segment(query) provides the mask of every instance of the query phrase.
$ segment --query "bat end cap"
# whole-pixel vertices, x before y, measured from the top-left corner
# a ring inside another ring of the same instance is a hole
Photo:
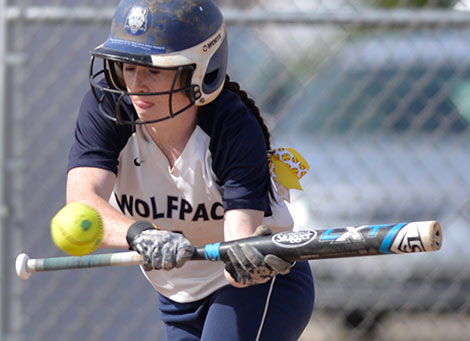
[[[431,221],[432,227],[432,237],[431,235],[432,241],[432,247],[433,251],[436,251],[440,249],[442,245],[443,239],[442,229],[440,224],[436,221]]]
[[[30,258],[27,254],[23,253],[22,253],[17,256],[15,264],[16,272],[19,277],[20,278],[24,280],[28,279],[30,276],[30,272],[29,272],[27,267],[27,263]]]

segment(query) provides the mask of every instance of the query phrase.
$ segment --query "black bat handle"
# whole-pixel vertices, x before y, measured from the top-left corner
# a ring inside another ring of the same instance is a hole
[[[196,247],[195,251],[191,259],[194,260],[203,260],[220,261],[224,261],[228,260],[228,258],[226,250],[234,243],[232,242],[221,242],[223,243],[217,242],[219,243],[208,244],[204,246],[200,246]]]
[[[274,253],[277,249],[271,240],[271,236],[256,236],[232,241],[224,242],[219,242],[202,246],[196,247],[195,251],[191,259],[194,260],[225,261],[229,260],[227,253],[228,248],[235,243],[241,243],[239,244],[248,243],[255,247],[263,254]]]
[[[204,252],[205,247],[203,247],[199,246],[195,248],[195,251],[191,258],[191,260],[206,260],[205,255],[205,250]]]

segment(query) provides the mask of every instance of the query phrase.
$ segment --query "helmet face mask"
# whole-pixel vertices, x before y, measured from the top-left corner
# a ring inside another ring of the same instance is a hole
[[[142,124],[153,123],[169,119],[184,112],[193,105],[199,106],[207,104],[214,100],[223,88],[227,66],[228,46],[222,14],[211,0],[172,0],[168,1],[150,0],[143,1],[133,0],[122,0],[116,10],[109,39],[92,51],[89,80],[94,95],[99,104],[100,111],[107,117],[121,124]],[[122,71],[122,63],[127,63],[164,70],[176,70],[172,85],[166,92],[132,93],[127,91]],[[128,111],[128,117],[136,117],[132,112],[130,95],[150,96],[168,95],[169,115],[155,120],[143,121],[136,119],[124,119],[121,110]],[[173,107],[173,95],[182,91],[189,99],[189,104],[183,108],[176,111]],[[95,72],[95,59],[103,59],[103,68]]]
[[[145,124],[155,123],[172,118],[182,113],[195,104],[196,92],[197,86],[179,84],[178,79],[183,79],[185,74],[192,73],[194,69],[193,65],[170,68],[157,68],[155,69],[176,70],[171,87],[167,91],[153,92],[131,92],[127,91],[122,74],[122,63],[111,61],[104,59],[103,64],[103,70],[94,73],[90,70],[90,81],[92,92],[99,105],[99,109],[104,116],[122,125]],[[135,115],[130,109],[131,103],[130,96],[137,96],[141,97],[148,96],[165,96],[169,96],[168,106],[169,112],[168,116],[152,120],[144,121],[132,119]],[[173,95],[183,91],[190,100],[190,103],[179,110],[175,111],[173,107]],[[124,119],[121,113],[123,109],[131,119]],[[92,57],[90,69],[92,71],[96,58]],[[100,76],[104,74],[107,83],[102,82]]]

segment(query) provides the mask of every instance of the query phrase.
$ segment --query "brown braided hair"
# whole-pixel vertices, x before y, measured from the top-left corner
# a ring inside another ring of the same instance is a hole
[[[259,109],[256,105],[253,99],[248,96],[247,92],[241,89],[239,84],[235,81],[231,81],[229,76],[226,74],[226,79],[224,85],[224,89],[227,89],[239,95],[243,102],[251,111],[257,120],[262,130],[264,135],[267,148],[268,151],[271,150],[271,136],[267,127],[262,117]]]
[[[258,122],[261,128],[264,135],[268,154],[271,150],[271,136],[267,127],[261,115],[259,108],[256,106],[255,101],[248,96],[247,92],[241,89],[239,83],[230,80],[230,78],[227,74],[224,85],[224,89],[227,89],[239,95],[244,104],[249,108]],[[269,181],[269,196],[272,200],[274,197],[271,181]]]

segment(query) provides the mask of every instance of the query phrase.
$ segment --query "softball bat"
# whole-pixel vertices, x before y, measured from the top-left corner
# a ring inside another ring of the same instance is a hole
[[[442,232],[440,224],[435,221],[422,221],[396,224],[368,225],[349,227],[335,227],[324,229],[315,229],[300,231],[285,231],[266,236],[251,237],[227,242],[215,243],[197,247],[191,259],[196,260],[228,261],[227,250],[234,243],[249,244],[255,247],[263,254],[273,254],[289,261],[306,261],[310,260],[392,254],[438,251],[442,245]],[[18,255],[16,261],[16,272],[21,279],[28,279],[32,272],[111,266],[130,265],[138,265],[142,263],[141,256],[135,251],[103,254],[95,254],[84,256],[74,256],[33,259],[23,253]]]

